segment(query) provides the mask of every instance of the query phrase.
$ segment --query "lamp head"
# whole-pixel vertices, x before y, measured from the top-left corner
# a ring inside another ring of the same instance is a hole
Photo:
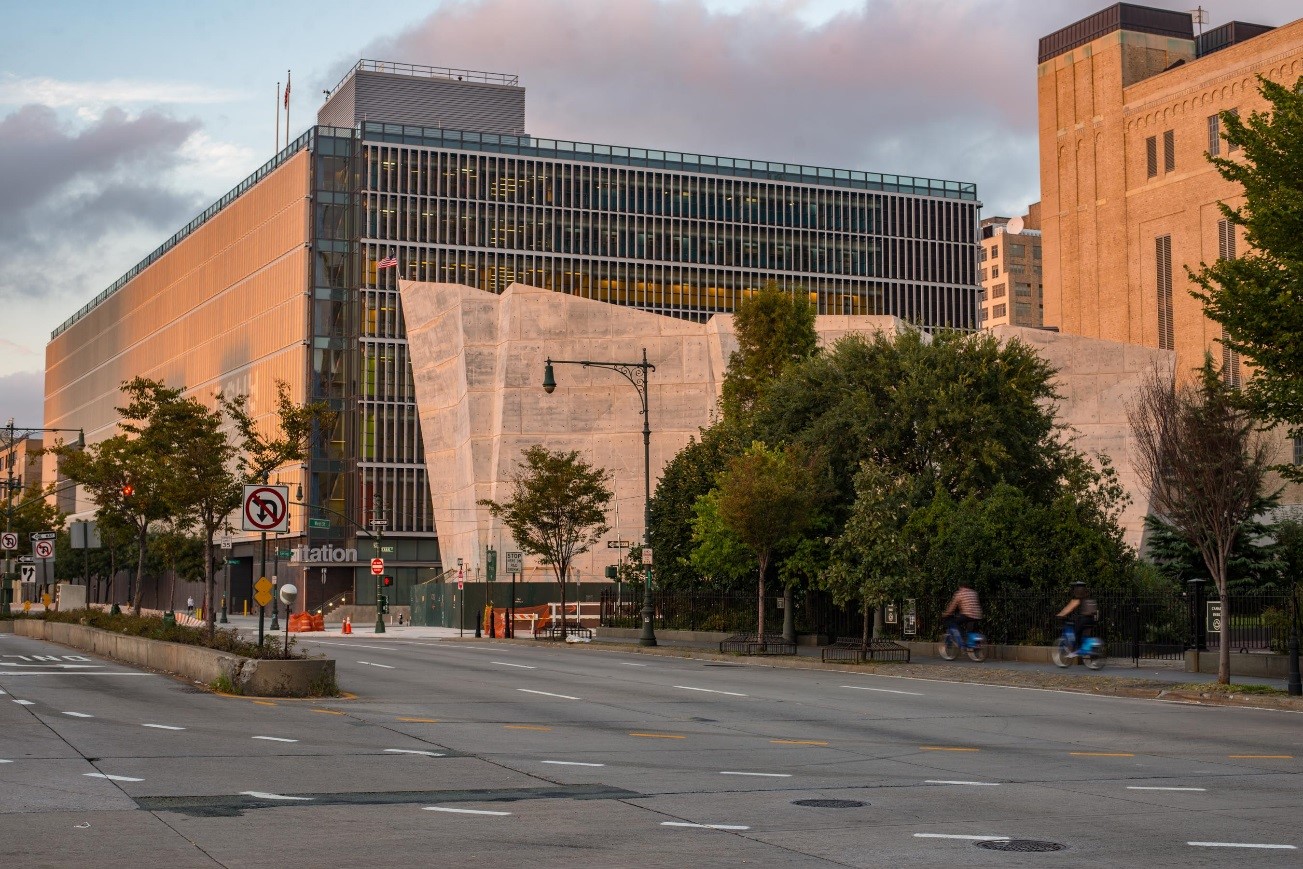
[[[550,357],[546,362],[544,376],[542,385],[544,390],[547,394],[552,394],[556,387],[556,383],[554,375],[553,365]]]

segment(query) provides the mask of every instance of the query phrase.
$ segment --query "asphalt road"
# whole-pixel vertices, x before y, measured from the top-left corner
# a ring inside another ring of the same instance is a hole
[[[401,866],[424,865],[661,867],[734,866],[1102,866],[1299,865],[1303,836],[1303,722],[1297,714],[819,671],[777,669],[546,645],[332,636],[300,642],[337,659],[341,685],[356,697],[325,701],[264,701],[227,697],[27,638],[0,634],[0,863],[16,866]],[[1064,845],[1058,853],[1014,853],[996,850],[1026,840]]]

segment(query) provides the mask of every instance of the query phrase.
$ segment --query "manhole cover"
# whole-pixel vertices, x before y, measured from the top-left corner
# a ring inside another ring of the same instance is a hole
[[[1009,840],[994,840],[975,842],[977,847],[993,851],[1030,853],[1035,852],[1053,852],[1066,849],[1067,845],[1046,841],[1011,839]]]
[[[794,805],[806,807],[829,808],[858,808],[867,805],[866,803],[854,800],[828,799],[805,799],[793,801]]]

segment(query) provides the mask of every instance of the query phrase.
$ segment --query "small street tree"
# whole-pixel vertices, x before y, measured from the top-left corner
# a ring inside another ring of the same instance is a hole
[[[609,531],[606,515],[613,494],[609,487],[610,473],[604,469],[593,467],[576,452],[551,451],[539,444],[522,450],[522,461],[509,478],[511,496],[501,502],[485,499],[478,501],[506,526],[522,550],[536,556],[553,570],[561,595],[561,636],[564,641],[566,631],[565,600],[566,583],[574,558],[587,551]]]
[[[1218,671],[1218,683],[1229,683],[1231,609],[1227,591],[1230,560],[1243,529],[1262,500],[1270,466],[1271,446],[1253,418],[1237,406],[1234,392],[1223,383],[1211,357],[1206,357],[1197,382],[1174,387],[1157,369],[1150,374],[1128,412],[1134,439],[1134,459],[1137,472],[1151,494],[1151,510],[1199,552],[1220,596],[1222,613]]]
[[[818,481],[808,462],[793,449],[782,450],[772,449],[761,442],[755,442],[743,453],[732,460],[718,483],[718,510],[725,527],[755,554],[758,564],[757,600],[758,606],[757,633],[762,643],[764,636],[764,605],[766,574],[775,550],[809,525],[819,501]]]
[[[1202,290],[1194,294],[1204,303],[1206,315],[1223,326],[1223,343],[1252,361],[1254,372],[1243,393],[1258,418],[1288,427],[1296,437],[1303,436],[1303,191],[1299,183],[1303,170],[1303,79],[1291,87],[1259,76],[1259,89],[1270,105],[1269,112],[1254,112],[1245,119],[1230,111],[1219,115],[1225,141],[1241,150],[1235,158],[1208,157],[1223,177],[1240,185],[1245,201],[1240,207],[1219,206],[1232,227],[1241,227],[1251,250],[1239,258],[1223,244],[1223,258],[1191,275]],[[1286,463],[1275,469],[1288,479],[1303,483],[1303,467]]]
[[[808,358],[816,353],[815,308],[804,291],[785,291],[770,281],[759,291],[742,299],[732,316],[738,347],[730,356],[723,386],[723,401],[726,414],[738,411],[746,413],[759,398],[766,384],[776,378],[788,364]]]

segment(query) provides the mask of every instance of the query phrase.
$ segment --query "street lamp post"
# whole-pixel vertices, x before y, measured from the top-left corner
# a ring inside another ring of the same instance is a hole
[[[641,413],[643,418],[644,464],[645,497],[644,502],[644,546],[647,545],[650,527],[650,435],[648,393],[649,372],[654,371],[656,367],[647,361],[647,350],[642,348],[642,362],[606,362],[586,360],[561,360],[547,359],[542,387],[550,395],[556,388],[553,366],[560,364],[574,364],[589,368],[601,368],[615,371],[625,377],[635,388],[641,401]],[[642,611],[643,625],[639,643],[643,646],[657,646],[657,641],[653,626],[654,612],[652,601],[652,566],[648,564],[645,570],[644,601]],[[564,625],[564,612],[562,618]]]
[[[5,463],[7,471],[6,484],[6,507],[5,532],[12,532],[14,477],[14,450],[20,437],[25,440],[31,435],[40,432],[61,433],[77,431],[78,435],[76,444],[79,449],[85,449],[85,438],[83,429],[20,427],[15,426],[14,419],[10,417],[5,427],[6,439],[3,447],[7,453]],[[0,617],[10,616],[10,591],[9,583],[11,576],[7,571],[0,583]]]
[[[1300,675],[1300,649],[1299,626],[1300,622],[1299,605],[1296,585],[1291,592],[1291,615],[1290,634],[1288,642],[1288,660],[1289,668],[1288,672],[1287,691],[1289,695],[1296,696],[1303,695],[1303,680]]]
[[[387,523],[381,517],[381,497],[377,491],[373,496],[371,525],[373,542],[375,550],[374,557],[381,557],[383,530]],[[383,586],[381,577],[376,577],[377,586],[376,599],[377,618],[374,633],[379,634],[386,632],[382,611],[388,600],[387,596],[382,593]]]

